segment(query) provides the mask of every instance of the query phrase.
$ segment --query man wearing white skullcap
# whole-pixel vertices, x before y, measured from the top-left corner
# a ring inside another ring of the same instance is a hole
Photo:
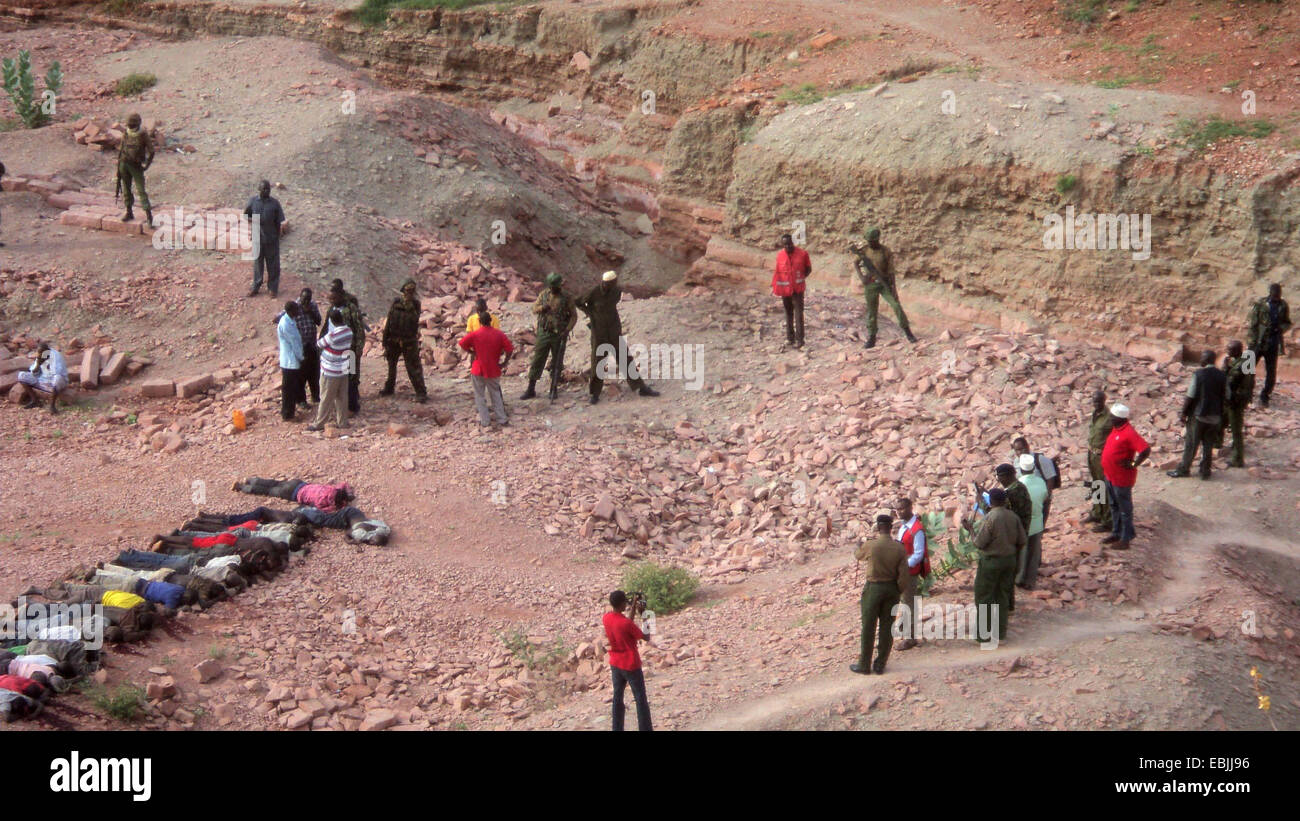
[[[601,283],[575,302],[576,306],[588,315],[591,332],[591,374],[589,383],[590,403],[598,403],[603,386],[600,368],[603,360],[612,353],[618,360],[618,377],[626,378],[630,387],[641,396],[652,397],[660,395],[640,378],[635,362],[626,354],[627,344],[623,334],[617,306],[621,296],[621,290],[617,282],[617,275],[613,270],[603,273]]]
[[[1023,589],[1032,590],[1036,581],[1042,553],[1042,535],[1045,525],[1045,506],[1049,497],[1049,489],[1046,481],[1036,474],[1037,460],[1032,453],[1024,453],[1018,457],[1017,462],[1020,482],[1027,488],[1031,501],[1031,521],[1027,531],[1027,540],[1026,549],[1020,553],[1015,584]]]
[[[1111,507],[1113,525],[1111,534],[1102,540],[1102,544],[1112,545],[1114,549],[1129,549],[1131,540],[1135,537],[1132,491],[1137,479],[1137,469],[1150,455],[1151,447],[1135,430],[1129,420],[1130,408],[1117,402],[1110,409],[1112,429],[1103,448],[1101,461]]]

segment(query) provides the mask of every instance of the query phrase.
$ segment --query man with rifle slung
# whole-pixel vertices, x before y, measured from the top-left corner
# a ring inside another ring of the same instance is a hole
[[[558,384],[563,365],[564,348],[569,334],[577,320],[577,312],[573,298],[562,291],[562,277],[556,272],[546,277],[547,288],[538,297],[533,306],[533,312],[537,319],[535,348],[531,360],[528,375],[528,387],[520,398],[526,400],[536,397],[535,386],[543,371],[549,355],[551,358],[551,375],[550,398],[555,399],[558,392]]]
[[[125,196],[126,213],[122,218],[123,223],[134,219],[133,206],[135,199],[132,188],[138,189],[140,200],[145,213],[148,226],[152,228],[152,213],[151,204],[145,188],[144,173],[151,165],[155,154],[153,145],[148,133],[142,129],[142,121],[139,113],[133,113],[128,117],[126,130],[119,147],[117,174],[117,193],[121,193],[125,183]]]
[[[869,337],[865,347],[874,348],[877,332],[878,301],[882,296],[895,312],[899,325],[907,339],[913,343],[917,341],[911,330],[897,294],[892,254],[889,249],[879,242],[880,228],[870,227],[865,234],[866,243],[856,242],[849,246],[855,257],[854,263],[857,274],[863,284],[866,303],[866,323]]]

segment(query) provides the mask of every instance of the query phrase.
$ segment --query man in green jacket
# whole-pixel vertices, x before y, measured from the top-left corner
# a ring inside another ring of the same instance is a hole
[[[1244,467],[1244,414],[1253,397],[1255,377],[1253,364],[1246,371],[1250,360],[1245,355],[1242,343],[1238,340],[1232,340],[1229,344],[1224,364],[1228,382],[1229,398],[1225,406],[1226,426],[1232,433],[1231,453],[1229,467]],[[1227,442],[1223,442],[1222,450],[1228,450]]]
[[[893,609],[898,604],[910,574],[904,545],[891,537],[893,521],[887,514],[876,517],[875,538],[860,545],[855,552],[856,561],[866,562],[866,580],[860,599],[862,622],[859,661],[849,667],[852,672],[860,674],[883,674],[893,643]],[[876,661],[872,664],[873,634],[878,634],[876,645]],[[914,613],[911,618],[916,619],[920,615]]]
[[[1269,286],[1268,296],[1256,302],[1252,307],[1249,319],[1249,346],[1255,352],[1257,360],[1264,360],[1266,373],[1264,385],[1260,393],[1260,405],[1267,409],[1275,385],[1278,354],[1285,354],[1285,334],[1292,326],[1287,302],[1281,298],[1281,284],[1274,283]]]
[[[417,285],[413,279],[407,279],[401,289],[401,294],[391,305],[382,335],[382,344],[388,367],[387,376],[381,395],[390,397],[395,391],[397,361],[404,358],[406,370],[415,393],[416,401],[420,403],[428,402],[420,357],[419,328],[421,305],[416,295]]]
[[[151,204],[145,188],[144,172],[149,168],[153,161],[155,153],[154,147],[148,133],[142,130],[142,121],[139,113],[132,113],[128,118],[125,132],[119,146],[117,174],[120,184],[124,189],[124,199],[127,213],[121,218],[124,223],[134,218],[133,205],[135,200],[133,189],[138,190],[141,203],[146,215],[147,224],[152,228],[152,213]]]
[[[536,397],[535,386],[546,365],[548,358],[552,359],[552,367],[563,367],[562,361],[564,344],[577,321],[577,312],[573,298],[562,291],[562,277],[556,272],[546,277],[547,288],[540,293],[532,309],[537,319],[535,348],[532,357],[528,374],[528,387],[519,399],[526,400]]]
[[[1016,556],[1025,549],[1027,538],[1021,519],[1006,506],[1008,496],[1003,488],[993,488],[988,494],[991,509],[981,522],[974,538],[974,545],[980,554],[974,584],[974,596],[979,622],[979,637],[996,641],[1004,640],[1008,634],[1008,620],[1011,610],[1017,564]],[[998,631],[990,636],[995,611]],[[962,523],[969,530],[974,528],[969,519]]]

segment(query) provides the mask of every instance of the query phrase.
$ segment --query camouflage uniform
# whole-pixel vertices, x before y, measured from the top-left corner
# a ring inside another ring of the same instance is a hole
[[[145,188],[144,172],[146,167],[152,163],[154,156],[154,148],[148,133],[141,129],[132,129],[128,127],[121,141],[119,149],[117,173],[122,182],[124,193],[124,201],[129,214],[136,199],[132,188],[138,190],[141,204],[146,212],[151,212],[151,204]]]
[[[895,276],[892,253],[882,243],[875,248],[863,243],[854,245],[851,249],[856,258],[854,262],[857,273],[863,284],[866,304],[866,313],[865,322],[870,340],[874,340],[877,334],[878,320],[878,303],[882,297],[893,309],[900,327],[909,339],[913,339],[908,320],[896,295]],[[871,275],[864,259],[869,260],[884,280],[883,284]]]
[[[398,358],[404,359],[407,373],[417,397],[427,397],[420,356],[419,329],[421,305],[418,299],[402,296],[395,299],[389,311],[382,337],[382,342],[388,366],[388,374],[382,393],[388,395],[394,392]],[[415,285],[414,280],[408,279],[402,289]]]
[[[354,360],[354,373],[349,374],[348,400],[349,412],[358,413],[360,409],[360,401],[359,390],[361,359],[365,343],[366,328],[362,312],[357,298],[349,292],[344,291],[342,310],[345,324],[353,331],[352,351],[355,355]]]
[[[1093,483],[1090,487],[1090,494],[1095,495],[1099,487],[1104,488],[1105,478],[1101,463],[1101,452],[1111,431],[1111,419],[1109,411],[1105,408],[1093,412],[1089,430],[1088,444],[1089,450],[1088,459],[1089,473]],[[1107,495],[1103,494],[1102,501],[1092,505],[1092,518],[1109,529],[1112,525],[1111,511],[1108,502]],[[1103,485],[1096,485],[1099,481]]]
[[[548,288],[538,296],[533,307],[533,312],[537,317],[537,340],[530,364],[528,376],[530,383],[536,382],[544,371],[548,358],[552,356],[559,356],[561,346],[576,323],[577,315],[575,303],[572,297],[562,291],[557,294]]]
[[[1225,406],[1226,426],[1232,433],[1231,457],[1229,463],[1230,467],[1244,467],[1244,415],[1246,407],[1252,402],[1255,378],[1254,373],[1245,373],[1243,369],[1246,361],[1244,357],[1228,357],[1225,361],[1225,368],[1230,396]]]

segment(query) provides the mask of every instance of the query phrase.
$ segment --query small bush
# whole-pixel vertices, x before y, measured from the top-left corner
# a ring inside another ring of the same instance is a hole
[[[86,693],[94,707],[101,712],[113,718],[123,721],[134,721],[139,715],[145,703],[143,688],[134,685],[122,684],[112,691],[101,685],[97,685]]]
[[[670,613],[685,607],[700,586],[698,578],[683,568],[662,566],[651,562],[643,562],[627,567],[622,578],[622,589],[628,592],[645,592],[649,609],[659,613]]]
[[[501,0],[365,0],[356,12],[356,18],[367,25],[378,26],[387,22],[390,10],[394,8],[409,9],[427,9],[442,8],[454,10],[495,2],[502,4]]]
[[[1065,194],[1074,189],[1078,183],[1078,176],[1070,174],[1063,174],[1058,177],[1055,186],[1058,193]]]
[[[498,637],[507,650],[529,670],[553,671],[560,666],[571,652],[571,648],[566,644],[561,636],[557,636],[551,645],[541,645],[532,643],[525,632],[518,627],[508,633],[497,633]]]
[[[135,96],[156,85],[157,79],[153,73],[132,73],[116,81],[115,93],[119,96]]]
[[[796,105],[807,105],[821,101],[825,96],[814,83],[805,83],[800,86],[785,88],[778,96],[778,101],[792,103]]]
[[[44,78],[45,91],[37,95],[29,51],[20,50],[16,61],[11,58],[4,58],[2,62],[3,86],[10,99],[19,118],[28,128],[38,128],[48,123],[55,110],[57,95],[61,88],[64,76],[57,61],[52,62]]]

